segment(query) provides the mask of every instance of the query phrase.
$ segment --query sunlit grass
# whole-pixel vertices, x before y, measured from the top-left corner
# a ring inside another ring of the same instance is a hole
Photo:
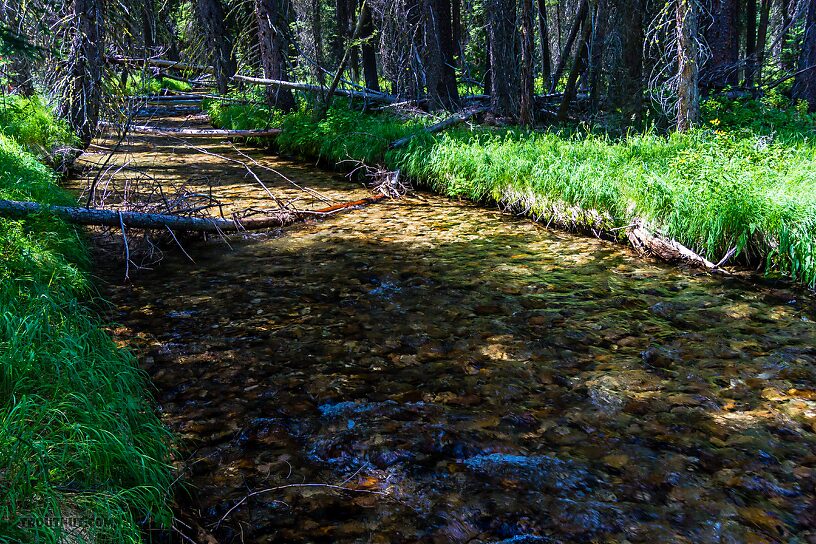
[[[263,126],[281,126],[284,130],[276,143],[283,152],[336,163],[350,159],[383,163],[444,194],[478,201],[511,203],[546,222],[570,209],[570,223],[575,227],[617,229],[638,218],[717,263],[731,248],[736,248],[735,261],[763,267],[767,274],[784,274],[813,288],[816,284],[816,152],[813,117],[774,102],[773,96],[762,102],[711,101],[704,109],[706,126],[688,134],[663,135],[647,130],[616,139],[597,130],[572,128],[533,132],[518,129],[458,128],[433,137],[421,133],[405,149],[389,150],[388,144],[405,135],[418,132],[425,122],[386,114],[363,114],[338,104],[322,122],[314,123],[305,108]],[[254,128],[251,106],[210,104],[209,111],[215,122],[230,128]]]
[[[76,228],[45,215],[22,221],[0,219],[0,542],[67,542],[64,530],[75,530],[90,542],[139,542],[139,522],[145,519],[168,521],[170,437],[157,418],[146,392],[147,381],[128,352],[118,348],[83,302],[92,294],[87,275],[88,253]],[[54,174],[11,137],[0,135],[0,199],[27,200],[56,204],[72,203],[71,197],[56,186]],[[34,147],[54,144],[67,129],[50,118],[35,121],[16,118],[17,111],[29,111],[26,107],[0,111],[0,129]]]

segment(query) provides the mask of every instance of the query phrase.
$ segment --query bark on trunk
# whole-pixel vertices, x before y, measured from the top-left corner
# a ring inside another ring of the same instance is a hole
[[[232,49],[232,40],[227,28],[224,10],[220,0],[196,0],[196,10],[199,22],[203,30],[207,47],[211,58],[217,84],[220,93],[225,94],[228,89],[229,79],[236,73],[237,68]]]
[[[610,78],[609,91],[610,108],[614,111],[620,111],[626,122],[639,122],[642,114],[644,85],[643,80],[643,61],[644,25],[643,14],[644,0],[627,0],[617,6],[613,26],[621,47],[612,49],[614,55],[613,64],[614,76]]]
[[[590,52],[588,72],[588,79],[590,94],[590,109],[593,114],[597,113],[600,108],[601,92],[601,80],[606,41],[606,37],[608,16],[608,5],[607,0],[597,0],[593,28],[593,34],[590,46]]]
[[[437,86],[436,93],[445,109],[454,110],[459,104],[459,99],[454,62],[455,55],[452,16],[451,0],[432,0],[431,5],[436,31],[429,39],[436,39],[440,56],[440,76]]]
[[[489,0],[486,5],[488,16],[488,31],[490,38],[491,98],[491,105],[494,112],[497,116],[517,119],[519,114],[519,66],[516,47],[517,38],[516,27],[516,0]]]
[[[534,34],[534,23],[533,0],[521,0],[521,87],[519,123],[524,126],[532,126],[534,122],[533,100],[534,96]]]
[[[704,68],[701,77],[701,84],[708,89],[721,89],[727,85],[736,85],[738,81],[739,39],[738,26],[738,0],[712,0],[711,11],[711,20],[706,21],[705,38],[711,52],[711,57]],[[678,11],[690,9],[686,0],[677,0],[682,6],[678,5]]]
[[[578,77],[586,68],[589,51],[588,52],[591,35],[592,26],[588,16],[584,19],[582,36],[575,54],[575,61],[569,75],[564,94],[557,115],[557,119],[562,122],[567,120],[570,103],[576,98]]]
[[[687,131],[698,123],[700,114],[699,103],[699,58],[697,42],[698,24],[698,16],[694,4],[695,0],[677,0],[676,15],[676,24],[678,55],[678,78],[677,131],[682,132]]]
[[[99,108],[102,97],[104,20],[101,0],[73,0],[73,14],[75,30],[68,59],[66,86],[62,93],[61,113],[86,147],[92,139],[99,119]]]
[[[754,80],[757,49],[757,7],[756,0],[745,0],[746,27],[745,54],[746,61],[745,66],[745,87],[751,87],[754,85]]]
[[[807,14],[805,26],[805,33],[798,65],[798,74],[795,79],[792,91],[792,95],[794,99],[807,101],[811,112],[816,111],[816,0],[811,0]]]
[[[259,33],[259,46],[265,78],[273,80],[288,81],[287,64],[287,45],[284,33],[286,22],[284,15],[284,0],[255,0],[255,12],[258,23]],[[291,111],[296,107],[295,99],[290,89],[270,86],[266,91],[267,102],[272,107],[276,107],[286,112]]]
[[[588,0],[581,0],[575,19],[570,29],[564,48],[559,57],[559,61],[553,74],[552,84],[549,89],[550,93],[554,92],[555,88],[561,77],[565,68],[567,60],[570,58],[572,49],[574,42],[577,37],[582,25],[588,14],[589,4]]]
[[[538,8],[538,15],[542,69],[542,89],[546,92],[552,85],[551,79],[552,75],[552,62],[550,50],[550,41],[547,14],[546,0],[538,0],[537,4]]]
[[[361,35],[362,43],[361,48],[362,60],[365,83],[366,87],[374,91],[380,91],[379,81],[378,77],[374,38],[374,26],[372,14],[370,9],[366,4],[361,8],[363,15],[363,26]]]
[[[770,14],[771,0],[761,0],[759,24],[757,36],[757,47],[755,71],[755,77],[757,85],[762,85],[762,77],[763,67],[766,58],[767,36]]]

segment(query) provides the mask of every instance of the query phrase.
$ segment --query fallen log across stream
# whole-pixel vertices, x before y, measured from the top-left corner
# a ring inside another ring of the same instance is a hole
[[[188,138],[229,137],[252,138],[263,138],[276,137],[282,133],[281,129],[274,128],[259,130],[241,130],[211,129],[195,129],[164,127],[158,127],[142,125],[131,125],[126,129],[130,132],[141,134],[166,135],[181,136]],[[106,122],[100,122],[98,126],[120,128],[120,125]]]
[[[360,200],[338,204],[319,210],[276,210],[273,214],[260,217],[242,217],[235,215],[232,219],[183,216],[176,215],[77,207],[43,205],[38,203],[4,200],[0,200],[0,217],[15,219],[22,219],[35,214],[49,213],[71,223],[94,226],[104,226],[118,228],[122,226],[140,229],[169,229],[179,231],[214,233],[224,233],[266,229],[281,227],[303,221],[310,217],[324,217],[343,211],[366,206],[387,198],[385,195],[375,195]]]

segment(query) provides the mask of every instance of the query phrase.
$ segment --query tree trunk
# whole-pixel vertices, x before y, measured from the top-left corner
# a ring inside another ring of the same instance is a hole
[[[601,79],[605,49],[608,17],[608,5],[607,0],[597,0],[593,28],[593,34],[591,42],[588,75],[590,95],[590,109],[593,114],[597,113],[600,109],[601,87]]]
[[[552,62],[550,50],[550,40],[547,16],[546,0],[538,0],[537,4],[538,10],[538,16],[540,40],[541,57],[542,67],[542,80],[544,92],[552,86],[551,78],[552,76]]]
[[[816,1],[811,0],[807,14],[805,26],[805,33],[804,37],[798,65],[798,73],[795,79],[792,91],[792,97],[796,100],[806,100],[809,105],[809,110],[812,112],[816,111]]]
[[[575,40],[588,13],[589,5],[588,0],[581,0],[576,15],[575,19],[568,35],[567,40],[560,55],[559,60],[553,75],[552,84],[549,90],[553,92],[561,77],[567,61],[570,57],[572,48]]]
[[[793,67],[789,60],[788,56],[784,54],[786,46],[788,42],[792,23],[792,16],[791,11],[795,8],[796,0],[779,0],[779,9],[781,16],[781,21],[780,36],[777,40],[777,46],[774,52],[776,56],[779,69],[784,72],[788,72],[792,71]]]
[[[745,0],[746,26],[746,52],[745,56],[746,60],[745,69],[745,83],[746,87],[752,87],[754,84],[754,78],[756,67],[757,31],[757,7],[756,0]]]
[[[534,23],[533,0],[521,0],[521,6],[521,87],[519,123],[525,126],[532,126],[534,122],[533,100],[534,96],[534,29]]]
[[[700,110],[699,100],[700,96],[699,85],[699,57],[697,41],[698,33],[698,16],[695,5],[695,0],[677,0],[676,13],[677,53],[678,57],[677,108],[677,131],[683,132],[692,128],[699,122]]]
[[[436,39],[441,63],[437,85],[436,94],[444,107],[451,110],[458,107],[459,98],[454,64],[455,60],[451,0],[431,0],[431,12],[433,16],[436,30],[435,34],[428,36],[429,41]]]
[[[66,88],[62,91],[61,116],[66,120],[85,146],[91,142],[98,122],[102,94],[104,35],[104,18],[101,0],[74,0],[73,5],[74,32],[67,64]]]
[[[491,107],[497,116],[517,119],[519,114],[519,68],[516,47],[517,38],[516,27],[516,0],[490,0],[485,4],[488,16],[488,33],[490,37],[491,97]]]
[[[559,121],[565,121],[568,117],[569,106],[574,99],[577,93],[577,84],[579,76],[586,68],[589,51],[589,45],[591,37],[592,26],[587,13],[583,22],[583,32],[575,54],[575,61],[569,75],[565,90],[557,115]]]
[[[616,33],[621,47],[611,49],[614,55],[613,68],[614,72],[610,79],[608,95],[611,109],[620,112],[624,118],[625,122],[639,122],[642,114],[644,85],[643,80],[644,6],[646,0],[626,0],[618,4],[612,27]]]
[[[143,40],[146,52],[150,52],[156,45],[156,34],[157,26],[155,8],[153,0],[144,0],[142,13],[143,33]]]
[[[452,0],[451,6],[452,28],[452,37],[454,50],[454,54],[458,59],[458,66],[463,67],[465,66],[465,58],[463,44],[463,35],[461,10],[462,6],[461,4],[462,0]]]
[[[231,77],[237,72],[237,68],[232,49],[232,40],[227,28],[224,10],[220,0],[196,0],[197,16],[205,36],[205,40],[213,65],[218,89],[221,94],[226,94]]]
[[[755,79],[758,85],[762,85],[762,74],[763,68],[766,58],[767,38],[770,14],[771,0],[761,0],[760,11],[759,24],[757,36],[757,51],[756,56]]]
[[[711,13],[712,20],[711,24],[706,26],[705,38],[711,52],[711,57],[704,68],[700,77],[702,86],[708,89],[721,89],[728,85],[736,85],[738,81],[739,42],[738,23],[738,0],[712,0]],[[686,0],[678,0],[683,6],[678,6],[678,17],[681,10],[688,10],[692,8]]]
[[[276,80],[288,80],[287,65],[287,45],[283,30],[286,24],[283,9],[283,0],[255,0],[255,12],[259,29],[259,46],[265,78]],[[277,107],[284,111],[290,111],[296,108],[295,99],[290,89],[270,86],[266,90],[267,101],[271,107]]]
[[[376,91],[380,91],[377,67],[376,54],[376,47],[374,41],[374,25],[371,10],[368,5],[363,5],[362,8],[363,25],[361,33],[362,44],[361,48],[363,69],[365,82],[365,86],[369,89]]]

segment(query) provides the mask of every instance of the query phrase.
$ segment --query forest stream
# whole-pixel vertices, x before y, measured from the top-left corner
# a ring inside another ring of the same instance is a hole
[[[118,341],[133,347],[153,383],[162,420],[180,439],[179,466],[187,464],[176,502],[220,542],[700,543],[816,542],[816,314],[812,297],[795,288],[753,284],[647,261],[619,245],[557,231],[489,209],[420,193],[270,232],[182,243],[190,259],[174,246],[165,247],[163,261],[123,282],[124,265],[100,253],[96,269]],[[127,164],[113,184],[138,167],[169,189],[182,183],[222,200],[226,212],[270,204],[267,194],[239,163],[236,148],[312,191],[304,192],[270,170],[252,167],[273,194],[306,210],[364,197],[369,190],[336,174],[267,154],[262,148],[215,139],[196,140],[194,150],[172,137],[134,136],[125,141],[105,169]],[[80,161],[102,164],[115,139],[91,148]],[[203,122],[178,116],[177,125]]]

